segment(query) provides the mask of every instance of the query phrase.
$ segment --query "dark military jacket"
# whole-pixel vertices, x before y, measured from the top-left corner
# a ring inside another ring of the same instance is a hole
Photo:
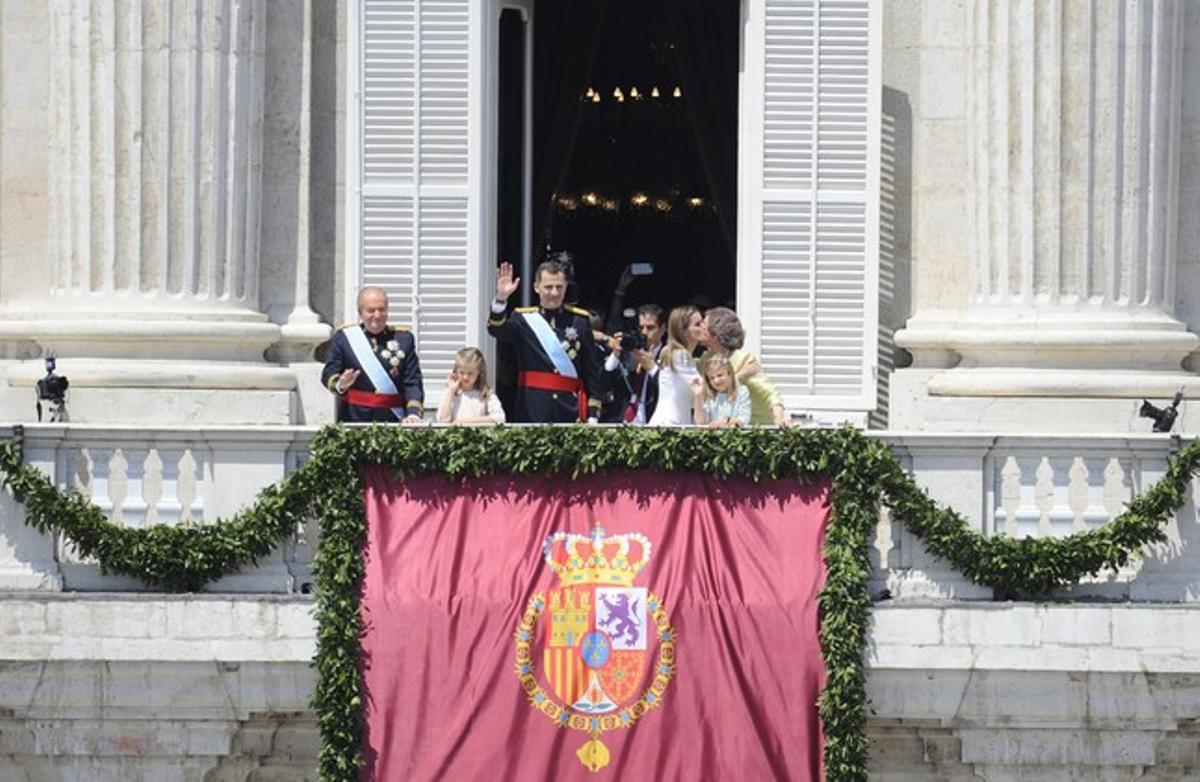
[[[589,416],[595,417],[599,415],[601,390],[599,380],[601,361],[595,345],[586,310],[567,306],[555,312],[534,307],[509,309],[503,314],[492,313],[487,323],[489,333],[496,338],[514,345],[518,372],[543,372],[559,374],[556,368],[522,313],[537,312],[546,319],[570,358],[587,395]],[[575,393],[522,387],[519,374],[513,421],[531,423],[566,423],[579,421],[578,400]]]
[[[423,379],[412,333],[406,327],[389,325],[379,336],[364,331],[376,357],[387,370],[398,392],[406,398],[405,407],[408,414],[421,415],[423,411]],[[342,327],[334,336],[322,373],[322,383],[336,394],[336,384],[339,376],[346,368],[363,370]],[[340,396],[337,403],[337,420],[348,422],[397,422],[397,418],[390,408],[372,408],[349,404]],[[351,388],[359,391],[376,392],[367,372],[362,371]]]

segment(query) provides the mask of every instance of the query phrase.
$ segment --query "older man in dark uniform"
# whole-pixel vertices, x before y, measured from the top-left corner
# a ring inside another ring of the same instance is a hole
[[[322,374],[322,383],[338,397],[337,421],[349,422],[420,422],[423,411],[423,381],[413,336],[407,328],[388,325],[388,303],[386,292],[377,287],[368,286],[359,291],[357,302],[360,322],[342,328],[334,336]]]
[[[540,307],[508,308],[508,298],[519,288],[520,280],[513,277],[513,266],[505,261],[498,269],[496,296],[488,323],[488,332],[499,340],[511,343],[515,346],[518,370],[515,421],[537,423],[564,423],[596,420],[600,409],[599,360],[586,310],[563,306],[567,283],[567,266],[559,261],[545,261],[536,269],[534,289],[539,297]]]

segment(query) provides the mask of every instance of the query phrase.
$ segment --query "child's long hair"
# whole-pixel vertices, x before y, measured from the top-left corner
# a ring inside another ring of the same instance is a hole
[[[672,361],[676,353],[682,351],[691,361],[691,354],[687,347],[688,333],[688,324],[694,314],[699,314],[699,310],[695,306],[685,305],[672,309],[668,321],[668,342],[660,354],[659,359],[660,366],[666,368],[673,367]]]
[[[737,376],[728,355],[714,353],[710,351],[704,355],[699,364],[699,372],[703,380],[706,398],[714,398],[719,392],[711,384],[708,375],[710,369],[722,367],[727,371],[731,381],[729,389],[725,393],[730,397],[736,399],[738,392],[738,383]]]
[[[477,347],[465,347],[457,351],[455,361],[456,371],[459,367],[468,368],[473,368],[477,370],[477,377],[474,389],[479,391],[481,400],[487,400],[492,392],[487,381],[487,369],[486,360],[483,353]]]

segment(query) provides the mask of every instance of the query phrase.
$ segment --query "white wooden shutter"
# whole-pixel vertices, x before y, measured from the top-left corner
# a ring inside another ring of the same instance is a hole
[[[361,284],[379,285],[389,293],[391,321],[413,326],[425,376],[427,405],[435,402],[456,350],[478,336],[480,328],[470,320],[477,308],[468,306],[470,271],[469,235],[471,102],[470,97],[473,9],[471,0],[363,0],[351,3],[351,22],[357,32],[349,52],[358,68],[359,93],[351,101],[347,136],[358,143],[349,150],[352,187],[347,225],[347,318],[353,318],[353,294]]]
[[[751,0],[748,6],[742,96],[739,270],[739,308],[767,371],[784,393],[790,410],[824,411],[864,423],[875,402],[876,335],[878,316],[878,235],[880,88],[879,0]]]

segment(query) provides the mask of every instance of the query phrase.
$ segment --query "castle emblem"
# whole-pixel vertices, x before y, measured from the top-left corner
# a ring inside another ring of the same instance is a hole
[[[558,586],[531,596],[516,632],[515,670],[530,704],[561,728],[586,732],[590,737],[575,753],[588,771],[597,772],[609,763],[609,750],[600,738],[604,732],[633,727],[645,714],[659,706],[675,671],[675,634],[662,601],[645,587],[634,585],[635,577],[649,562],[652,549],[650,540],[637,532],[606,537],[604,528],[597,523],[590,536],[558,532],[548,537],[543,546],[544,559],[558,579]]]

